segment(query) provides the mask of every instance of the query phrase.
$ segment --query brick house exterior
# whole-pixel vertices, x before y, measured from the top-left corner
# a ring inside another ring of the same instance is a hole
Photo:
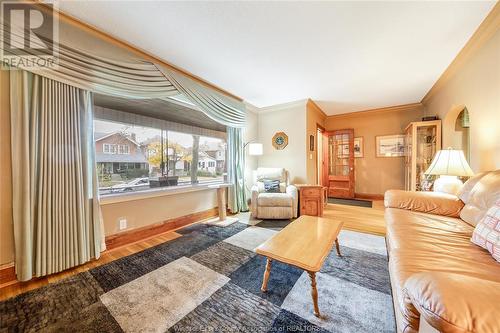
[[[146,155],[145,147],[136,142],[134,136],[128,136],[120,132],[110,133],[111,134],[99,133],[95,133],[96,162],[100,174],[122,174],[128,172],[127,170],[136,170],[135,173],[141,173],[141,169],[146,175],[149,171],[149,164]]]

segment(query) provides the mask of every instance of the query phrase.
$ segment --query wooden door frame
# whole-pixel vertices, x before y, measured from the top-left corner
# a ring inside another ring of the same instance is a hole
[[[354,199],[355,195],[355,175],[354,152],[354,128],[349,128],[347,129],[341,129],[337,130],[325,131],[324,134],[326,138],[323,148],[324,149],[323,156],[326,166],[323,170],[324,178],[323,177],[324,186],[329,187],[329,178],[328,167],[329,169],[328,160],[328,139],[333,133],[338,134],[347,134],[351,135],[352,139],[349,143],[349,150],[350,154],[349,159],[349,164],[352,165],[352,169],[349,170],[349,181],[350,185],[349,190],[349,197]],[[329,190],[327,190],[328,195],[329,197]]]
[[[324,152],[324,140],[325,136],[324,134],[326,131],[324,127],[318,123],[316,123],[316,130],[315,135],[316,149],[315,156],[316,160],[315,181],[316,181],[320,180],[318,184],[324,186],[324,171],[325,169],[324,164],[324,160],[323,156]],[[322,137],[323,135],[322,142],[322,154],[319,153],[318,135],[319,129],[321,132]],[[322,175],[319,175],[318,172],[319,166],[321,162],[322,166]]]

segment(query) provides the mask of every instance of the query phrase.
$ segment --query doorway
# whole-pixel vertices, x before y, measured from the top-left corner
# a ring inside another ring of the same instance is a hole
[[[328,197],[341,198],[354,198],[355,181],[354,172],[354,129],[344,129],[326,132],[323,138],[325,141],[322,146],[327,148],[323,151],[323,159],[326,163],[323,171],[324,177],[324,185],[328,190]]]
[[[454,136],[456,137],[455,142],[455,146],[454,148],[463,150],[466,159],[470,164],[470,122],[469,113],[466,107],[459,113],[455,122],[455,131]]]

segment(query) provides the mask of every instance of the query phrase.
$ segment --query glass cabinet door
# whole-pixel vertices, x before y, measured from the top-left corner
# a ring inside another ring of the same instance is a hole
[[[436,153],[441,147],[441,120],[433,120],[431,121],[413,122],[408,125],[406,129],[405,146],[405,186],[406,190],[417,191],[430,191],[433,181],[433,176],[426,176],[425,172],[431,164]]]
[[[430,186],[430,179],[428,179],[424,173],[430,165],[434,156],[437,151],[437,128],[434,124],[430,126],[418,126],[417,131],[416,174],[415,173],[416,181],[416,191],[424,191],[429,190],[428,186]]]

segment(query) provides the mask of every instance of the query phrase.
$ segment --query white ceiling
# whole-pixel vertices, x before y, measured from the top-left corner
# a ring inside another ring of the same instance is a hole
[[[97,1],[61,1],[60,9],[115,36],[158,56],[241,97],[259,108],[309,98],[315,100],[328,115],[388,106],[419,102],[462,48],[494,5],[495,1],[402,2],[242,2]]]

